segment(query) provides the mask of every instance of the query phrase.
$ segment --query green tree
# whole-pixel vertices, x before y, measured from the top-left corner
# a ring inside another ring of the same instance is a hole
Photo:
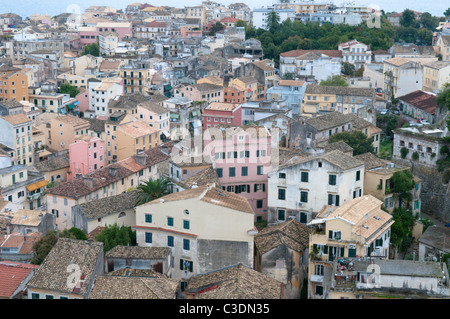
[[[60,86],[59,92],[65,94],[70,94],[70,97],[74,98],[77,94],[78,95],[80,91],[79,90],[76,86],[72,85],[69,83],[65,83]]]
[[[433,33],[430,29],[422,28],[423,29],[419,29],[417,33],[417,37],[416,39],[420,44],[425,45],[432,45]]]
[[[356,155],[367,153],[369,152],[374,153],[374,148],[372,144],[372,139],[368,137],[363,133],[359,131],[354,131],[352,132],[344,132],[335,134],[330,137],[328,141],[330,143],[338,142],[339,141],[343,141],[354,149],[353,154]]]
[[[420,24],[421,24],[423,28],[434,31],[439,25],[439,20],[438,18],[433,16],[428,12],[423,12],[420,18]]]
[[[89,44],[84,46],[83,49],[83,53],[82,51],[81,55],[87,55],[89,54],[96,57],[100,56],[100,53],[98,41],[95,43]]]
[[[271,11],[267,16],[266,24],[267,26],[267,30],[269,30],[269,32],[274,33],[280,26],[280,17],[277,11]]]
[[[332,75],[334,76],[329,76],[326,80],[322,80],[320,83],[321,86],[338,86],[347,87],[348,85],[348,84],[345,78],[341,76],[337,75]]]
[[[136,246],[136,231],[131,230],[131,227],[122,225],[121,227],[116,224],[105,227],[102,232],[96,235],[95,240],[103,243],[104,252],[106,252],[113,248],[117,246]]]
[[[53,231],[49,231],[36,242],[33,247],[33,256],[30,262],[31,264],[40,265],[44,260],[54,246],[58,240],[58,238],[68,238],[86,240],[87,238],[85,234],[80,230],[76,228],[72,228],[70,229],[59,232],[55,230]]]
[[[153,200],[164,196],[170,193],[169,187],[171,183],[168,179],[162,178],[156,179],[158,180],[151,179],[141,184],[137,188],[139,193],[138,198],[136,205],[141,205],[148,202]]]
[[[439,93],[437,95],[436,101],[437,105],[439,108],[440,112],[445,113],[441,110],[446,107],[449,112],[450,110],[450,83],[446,83]],[[447,126],[449,130],[450,128],[450,117],[447,122]]]
[[[225,28],[223,24],[219,22],[217,22],[213,24],[209,32],[209,33],[210,36],[214,36],[217,32],[224,30]]]
[[[450,15],[450,8],[449,8],[444,12],[444,16],[446,17],[449,17]]]
[[[412,212],[403,208],[396,208],[392,214],[394,223],[391,227],[391,244],[397,249],[401,252],[406,252],[409,247],[411,243],[412,235],[412,230],[414,226],[416,219],[413,215]]]
[[[354,65],[348,62],[342,62],[342,66],[341,70],[344,75],[349,76],[354,76],[356,69]]]
[[[400,19],[400,25],[404,27],[414,27],[416,24],[416,17],[414,12],[408,9],[404,10]]]
[[[235,23],[235,27],[242,27],[247,28],[247,24],[246,22],[242,20],[239,20]]]
[[[403,170],[394,173],[390,179],[391,183],[391,189],[393,193],[395,193],[398,198],[399,202],[402,207],[408,207],[409,203],[412,199],[412,195],[411,192],[415,186],[414,176],[410,170]]]

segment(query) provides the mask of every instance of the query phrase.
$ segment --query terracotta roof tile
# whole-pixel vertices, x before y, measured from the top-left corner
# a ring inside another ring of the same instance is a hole
[[[39,268],[39,266],[35,265],[28,264],[9,261],[0,261],[0,298],[10,298],[17,289],[22,282],[29,276],[31,272]]]

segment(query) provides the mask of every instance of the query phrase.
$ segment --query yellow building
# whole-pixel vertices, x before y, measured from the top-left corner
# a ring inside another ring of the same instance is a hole
[[[128,123],[119,126],[117,130],[117,160],[120,161],[144,151],[155,147],[160,144],[160,130],[150,126],[146,123],[142,121],[136,121]]]
[[[450,63],[439,61],[428,63],[429,64],[424,64],[423,73],[423,91],[432,92],[438,92],[442,89],[445,84],[450,82]]]
[[[51,148],[57,151],[67,150],[69,149],[69,145],[73,143],[75,137],[83,135],[89,135],[90,123],[84,119],[80,118],[70,115],[62,115],[51,119],[51,127],[50,132],[51,136],[51,140],[50,144]]]
[[[351,261],[356,260],[365,260],[369,257],[387,259],[389,255],[390,229],[394,222],[392,215],[382,210],[383,202],[370,195],[365,195],[348,202],[339,207],[327,206],[308,224],[313,227],[310,239],[310,258],[308,280],[308,299],[325,299],[331,289],[331,283],[324,280],[326,274],[341,271],[341,260]],[[336,269],[339,264],[339,270]]]
[[[235,79],[230,79],[229,86],[235,87],[240,90],[245,92],[244,93],[245,99],[248,101],[257,101],[258,99],[258,82],[254,77],[248,76],[242,76],[244,77],[233,78]]]
[[[10,100],[14,99],[18,101],[28,101],[28,75],[24,74],[25,70],[5,65],[0,67],[1,82],[0,80],[0,101]]]
[[[391,190],[393,186],[391,180],[393,175],[397,172],[408,170],[410,170],[410,167],[401,166],[379,158],[371,153],[367,153],[354,156],[365,163],[364,182],[364,195],[372,195],[383,202],[383,207],[392,214],[395,208],[399,207],[399,201]],[[411,192],[412,196],[412,205],[413,213],[420,212],[420,203],[421,181],[418,177],[414,177],[415,185]]]

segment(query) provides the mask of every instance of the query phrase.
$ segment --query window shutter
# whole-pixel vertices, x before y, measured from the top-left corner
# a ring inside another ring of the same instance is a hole
[[[180,270],[184,270],[183,259],[180,259]]]
[[[328,247],[326,244],[324,247],[323,253],[324,251],[324,254],[328,254]]]
[[[333,235],[333,231],[330,230],[329,233],[329,239],[332,239]]]
[[[317,244],[313,244],[313,251],[316,251],[317,249]]]
[[[328,196],[328,205],[332,205],[332,196],[330,193]]]
[[[265,191],[265,184],[263,182],[262,187],[264,193]]]
[[[344,257],[345,249],[345,247],[343,247],[341,248],[341,252],[340,256],[343,257]]]
[[[254,184],[254,192],[258,191],[257,190],[257,184]]]
[[[192,272],[193,272],[193,261],[190,261],[189,264],[189,271]]]
[[[339,206],[339,195],[336,195],[336,206]]]
[[[250,193],[250,185],[246,185],[247,187],[246,186],[247,190],[247,193]]]

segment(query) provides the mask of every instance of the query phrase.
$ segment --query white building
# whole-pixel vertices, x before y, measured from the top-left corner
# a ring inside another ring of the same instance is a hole
[[[278,15],[280,19],[279,18],[279,23],[281,23],[286,20],[289,19],[294,20],[296,14],[294,9],[275,9],[274,7],[270,7],[266,8],[262,7],[264,8],[255,8],[253,11],[253,25],[256,29],[260,28],[267,29],[267,19],[270,12],[275,11]]]
[[[113,99],[123,94],[123,87],[121,83],[123,80],[119,78],[107,78],[100,82],[94,81],[89,81],[89,107],[90,111],[94,112],[96,116],[109,116],[108,106],[109,102]]]
[[[343,62],[347,62],[353,64],[357,70],[365,66],[365,64],[371,63],[372,56],[372,52],[369,45],[356,41],[358,40],[353,40],[343,43],[339,44],[338,49],[342,52],[343,56]]]
[[[384,74],[383,92],[385,98],[391,98],[391,96],[398,97],[403,96],[412,92],[423,89],[423,65],[418,62],[411,61],[405,58],[399,57],[394,58],[385,60],[383,63],[383,76]]]
[[[275,170],[268,174],[268,208],[269,212],[268,219],[269,223],[277,223],[286,221],[290,218],[294,218],[306,224],[313,218],[313,213],[317,213],[323,209],[324,205],[339,206],[363,194],[365,165],[362,161],[336,150],[319,156],[303,158],[296,156]]]

